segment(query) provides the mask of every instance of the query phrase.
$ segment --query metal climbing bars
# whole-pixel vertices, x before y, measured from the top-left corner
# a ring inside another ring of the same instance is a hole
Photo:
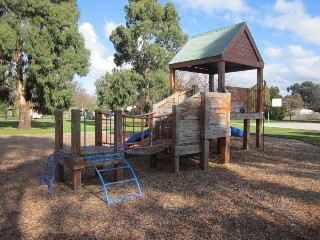
[[[137,178],[133,170],[128,162],[119,154],[105,154],[107,155],[89,156],[84,158],[84,160],[92,164],[98,175],[105,193],[106,201],[108,205],[112,203],[140,196],[142,195],[141,189]],[[135,184],[136,190],[133,194],[125,194],[124,196],[118,197],[111,199],[110,194],[110,187],[114,185],[130,183],[131,182]],[[117,171],[121,172],[121,176],[119,180],[116,176],[113,176],[113,180],[108,179],[108,172],[110,176],[118,173]],[[124,173],[125,169],[128,172]]]
[[[44,185],[46,182],[48,185],[48,191],[50,192],[52,189],[55,178],[57,168],[60,161],[61,160],[65,158],[66,157],[55,153],[52,154],[48,156],[50,157],[47,158],[45,167],[42,174],[40,182],[40,186]]]

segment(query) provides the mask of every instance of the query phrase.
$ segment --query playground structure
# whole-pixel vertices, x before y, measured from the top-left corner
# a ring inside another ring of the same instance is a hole
[[[71,169],[73,190],[81,189],[81,171],[91,165],[95,168],[103,186],[108,204],[114,201],[109,199],[107,188],[110,184],[124,183],[132,180],[136,185],[137,190],[136,194],[114,200],[117,201],[141,195],[139,183],[133,171],[128,163],[123,157],[124,153],[140,155],[150,155],[150,167],[157,167],[157,153],[167,150],[170,156],[172,172],[179,172],[179,156],[194,154],[200,154],[200,168],[205,170],[209,163],[209,139],[217,139],[217,150],[220,154],[220,163],[224,164],[230,162],[230,138],[231,134],[230,119],[243,119],[243,148],[248,150],[250,138],[250,120],[256,120],[256,147],[261,148],[263,143],[262,131],[264,96],[263,61],[247,27],[246,23],[240,23],[232,26],[197,36],[189,40],[176,56],[169,62],[170,74],[170,96],[158,103],[153,105],[150,113],[145,115],[131,116],[123,114],[121,110],[115,110],[111,114],[96,110],[95,115],[95,145],[81,148],[81,115],[80,110],[72,110],[71,119],[71,148],[64,148],[63,143],[63,125],[62,110],[55,110],[56,131],[55,136],[55,153],[50,158],[58,159],[52,177],[56,176],[57,181],[64,181],[64,167]],[[199,92],[195,85],[190,91],[180,92],[175,92],[175,70],[203,73],[209,75],[209,92]],[[225,87],[225,73],[248,70],[257,69],[257,83],[253,88]],[[113,172],[113,182],[105,183],[102,172],[106,169]],[[131,172],[132,178],[123,179],[123,168],[128,168]],[[218,75],[218,88],[214,89],[214,75]],[[105,135],[103,135],[103,118],[105,122]],[[49,189],[53,186],[50,182]],[[105,168],[106,162],[109,166]]]
[[[219,92],[223,93],[227,92],[231,93],[231,100],[230,119],[238,119],[243,120],[243,127],[244,131],[243,138],[243,148],[248,150],[250,138],[250,120],[256,120],[256,147],[259,148],[263,146],[263,129],[264,93],[265,83],[263,79],[263,70],[264,64],[262,58],[245,22],[241,23],[196,36],[190,39],[174,58],[169,62],[170,74],[170,89],[172,93],[175,91],[175,71],[177,70],[208,74],[209,78],[209,92]],[[245,71],[248,70],[257,70],[257,84],[251,88],[229,87],[225,85],[225,74],[232,72]],[[217,84],[217,89],[214,88],[215,75],[218,75]],[[228,149],[229,144],[223,144],[222,149],[226,145]],[[218,145],[220,145],[220,140],[218,137]],[[222,148],[218,146],[218,150]],[[230,142],[228,137],[227,142]]]

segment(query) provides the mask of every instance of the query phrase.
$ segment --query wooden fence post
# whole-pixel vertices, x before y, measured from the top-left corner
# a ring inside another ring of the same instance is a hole
[[[81,146],[81,111],[76,109],[72,109],[71,112],[71,156],[75,158],[81,156],[80,148]],[[72,180],[73,190],[80,190],[81,186],[81,169],[72,169]]]
[[[95,110],[95,146],[102,146],[102,114],[98,111],[100,110]]]
[[[81,125],[80,127],[81,121],[81,111],[76,109],[72,109],[71,112],[71,155],[74,157],[80,157],[81,137]]]
[[[243,149],[249,149],[250,133],[250,119],[244,119],[244,125],[243,130],[244,128],[243,144]]]
[[[123,126],[122,119],[123,121],[122,114],[122,110],[115,110],[114,113],[115,114],[114,119],[114,141],[115,149],[117,153],[121,153],[122,151],[122,146],[123,130]]]
[[[179,137],[180,121],[180,109],[178,105],[173,105],[172,108],[172,132],[173,150],[173,155],[171,161],[171,166],[172,172],[176,173],[179,172],[179,156],[176,156],[176,149],[174,148],[178,147],[179,143],[180,135]]]
[[[209,105],[210,98],[209,94],[206,92],[201,92],[201,117],[200,115],[201,127],[200,141],[201,146],[200,161],[200,168],[204,170],[208,169],[209,161],[209,140],[207,136],[207,131],[209,130],[210,112],[210,103]]]
[[[54,111],[55,119],[55,151],[57,151],[61,149],[63,149],[63,110],[59,109],[58,109]],[[62,164],[58,164],[58,167],[56,173],[56,181],[59,182],[63,182],[64,180],[64,165]]]

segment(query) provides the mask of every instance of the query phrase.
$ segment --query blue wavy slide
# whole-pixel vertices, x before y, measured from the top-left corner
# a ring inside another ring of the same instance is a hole
[[[242,130],[231,126],[230,128],[231,130],[231,136],[239,137],[243,137],[244,133],[244,131]]]
[[[139,132],[137,133],[132,136],[127,140],[125,145],[129,147],[130,146],[135,142],[140,142],[142,139],[142,132]],[[149,128],[143,131],[143,135],[144,139],[148,137],[150,135],[150,131]]]

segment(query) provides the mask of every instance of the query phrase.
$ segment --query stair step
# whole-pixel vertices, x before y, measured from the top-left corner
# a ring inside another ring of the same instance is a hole
[[[115,182],[106,183],[103,185],[108,186],[118,184],[123,183],[135,181],[137,181],[137,179],[136,178],[132,178],[132,179],[123,180]]]
[[[100,170],[97,171],[102,172],[108,171],[120,169],[128,169],[131,167],[127,166],[122,166],[124,167],[109,168],[107,168]]]

